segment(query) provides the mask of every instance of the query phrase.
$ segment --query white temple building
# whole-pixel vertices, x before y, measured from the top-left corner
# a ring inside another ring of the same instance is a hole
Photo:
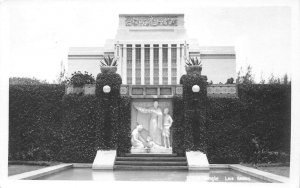
[[[76,71],[87,72],[92,74],[96,77],[100,70],[100,59],[107,55],[118,57],[119,61],[117,72],[122,76],[123,84],[134,85],[172,85],[179,84],[180,77],[185,73],[185,58],[190,57],[197,57],[201,59],[203,68],[202,74],[207,76],[209,81],[213,80],[213,83],[225,83],[228,78],[236,78],[236,56],[234,46],[201,46],[201,42],[194,39],[189,39],[186,33],[186,29],[184,25],[184,14],[119,14],[119,27],[115,39],[111,39],[107,40],[103,47],[70,47],[68,54],[68,76]]]

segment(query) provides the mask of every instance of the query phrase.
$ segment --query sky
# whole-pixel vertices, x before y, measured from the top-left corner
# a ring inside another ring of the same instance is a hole
[[[90,0],[83,1],[77,0],[45,1],[31,0],[4,0],[6,21],[8,43],[7,56],[9,63],[9,77],[33,77],[51,82],[56,79],[60,71],[61,62],[67,65],[67,58],[68,48],[74,46],[103,46],[106,39],[115,37],[118,25],[118,15],[124,13],[185,13],[185,25],[189,37],[198,39],[200,46],[229,45],[235,46],[237,60],[236,71],[249,65],[253,66],[253,72],[257,82],[262,78],[267,79],[271,73],[280,77],[286,73],[291,76],[292,48],[292,9],[290,4],[282,1],[257,1],[261,3],[238,3],[234,1],[208,1],[184,0],[162,1],[154,0],[150,1],[136,0],[125,1],[115,0],[104,0],[100,1]]]

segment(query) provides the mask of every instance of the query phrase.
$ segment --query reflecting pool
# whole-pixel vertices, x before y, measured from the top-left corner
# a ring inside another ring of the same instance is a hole
[[[89,168],[72,168],[60,172],[41,177],[36,180],[85,180],[108,181],[181,181],[185,182],[189,181],[200,182],[266,182],[259,179],[233,170],[227,169],[212,169],[208,171],[201,172],[181,171],[143,171],[127,170],[113,171],[93,170]]]

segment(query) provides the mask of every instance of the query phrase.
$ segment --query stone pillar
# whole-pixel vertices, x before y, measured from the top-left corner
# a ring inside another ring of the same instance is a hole
[[[152,43],[150,46],[150,85],[153,85],[154,80],[153,75],[153,52],[154,48]]]
[[[171,74],[171,49],[172,45],[170,43],[168,46],[168,85],[171,85],[171,79],[172,81]]]
[[[163,52],[162,54],[163,49],[162,51],[163,47],[162,49],[162,44],[159,44],[159,85],[162,85],[162,58]]]
[[[141,85],[144,85],[145,81],[145,56],[144,54],[145,48],[143,44],[141,46]]]
[[[123,44],[123,48],[122,49],[123,52],[122,56],[123,54],[122,65],[122,82],[123,84],[127,84],[127,51],[126,44]]]
[[[132,44],[132,85],[135,85],[136,81],[136,60],[135,51],[136,49],[135,44]]]
[[[182,46],[181,49],[182,53],[181,60],[181,75],[184,75],[186,71],[185,70],[185,51],[186,51],[184,46]]]
[[[119,60],[117,67],[117,73],[121,75],[122,71],[121,69],[122,69],[121,65],[122,61],[123,60],[119,58],[121,58],[121,53],[119,41],[118,43],[117,41],[115,53],[115,58],[118,58],[118,62]]]
[[[177,84],[179,84],[181,75],[181,64],[180,49],[180,44],[177,44],[177,55],[176,59],[177,71]]]

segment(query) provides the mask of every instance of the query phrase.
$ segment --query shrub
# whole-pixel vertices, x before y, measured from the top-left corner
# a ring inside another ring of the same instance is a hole
[[[287,162],[288,157],[285,155],[275,155],[269,153],[289,153],[290,149],[290,106],[291,102],[290,97],[290,85],[238,85],[239,99],[221,98],[214,98],[206,99],[206,83],[204,79],[196,74],[182,75],[180,83],[183,84],[183,95],[180,108],[180,99],[174,98],[173,102],[174,110],[174,138],[173,146],[174,152],[189,151],[198,151],[207,152],[208,159],[210,163],[228,163],[251,162],[256,161]],[[200,93],[192,93],[192,85],[200,85]],[[253,138],[258,138],[258,149],[253,145]]]
[[[227,163],[250,162],[288,162],[290,149],[290,119],[291,115],[290,106],[291,105],[290,86],[286,85],[260,85],[238,85],[239,99],[209,99],[207,112],[208,144],[208,158],[210,163]],[[253,139],[257,140],[256,144],[253,143]],[[280,154],[275,156],[276,152]]]
[[[96,96],[102,98],[112,99],[120,96],[120,87],[122,83],[122,80],[120,75],[116,73],[100,73],[97,75],[96,84]],[[106,85],[110,86],[111,90],[110,93],[104,93],[103,91],[103,87]]]
[[[59,157],[60,161],[67,162],[89,163],[93,162],[96,153],[96,149],[95,144],[96,138],[95,131],[96,127],[99,123],[99,119],[101,119],[101,112],[98,111],[97,107],[99,104],[99,100],[97,100],[95,96],[87,96],[69,95],[65,95],[62,102],[64,111],[63,115],[64,117],[62,121],[63,125],[61,129],[62,137],[62,149],[59,153]]]
[[[125,97],[125,96],[120,98],[119,109],[118,127],[117,132],[117,152],[118,156],[122,156],[125,154],[123,153],[128,153],[130,152],[131,144],[131,98],[129,97]]]
[[[131,146],[130,139],[130,98],[128,97],[116,98],[112,100],[98,98],[94,96],[65,95],[63,99],[64,117],[62,131],[62,149],[59,155],[62,162],[74,162],[89,163],[93,162],[97,150],[106,150],[117,149],[118,155],[129,152]]]
[[[91,75],[93,74],[88,74],[88,72],[84,72],[84,74],[79,71],[78,72],[74,72],[71,76],[70,80],[68,80],[68,83],[73,85],[75,87],[82,87],[86,84],[94,84],[95,82],[95,80],[93,76]]]
[[[104,118],[101,123],[96,129],[97,133],[97,147],[102,148],[108,149],[112,149],[112,148],[116,149],[117,145],[117,135],[119,121],[119,117],[120,101],[120,87],[122,83],[121,75],[114,73],[98,73],[96,81],[96,96],[101,102],[99,107],[102,112],[101,113]],[[107,84],[112,90],[108,93],[104,93],[103,88]]]
[[[180,82],[183,86],[183,101],[184,107],[183,105],[184,113],[183,111],[184,116],[183,125],[185,130],[184,143],[184,147],[186,151],[201,151],[206,153],[206,112],[207,94],[206,87],[207,83],[204,77],[200,76],[200,74],[188,74],[181,77]],[[200,88],[200,92],[193,92],[192,87],[197,84]]]
[[[259,146],[261,150],[272,151],[281,151],[286,153],[290,153],[290,141],[291,119],[291,85],[260,84],[250,85],[242,85],[242,84],[238,86],[239,97],[241,101],[245,106],[245,110],[242,119],[244,124],[246,124],[248,132],[253,137],[257,137]]]
[[[9,160],[34,160],[38,161],[42,160],[47,161],[53,161],[57,160],[57,154],[61,149],[60,137],[62,136],[58,130],[61,128],[62,112],[61,99],[64,94],[65,89],[63,85],[50,85],[47,84],[43,85],[10,85],[9,88]]]
[[[171,128],[171,132],[173,132],[173,144],[172,142],[173,153],[175,153],[180,156],[184,156],[185,154],[184,140],[185,134],[185,129],[183,125],[184,125],[184,106],[182,97],[178,96],[174,96],[173,101],[172,99],[173,107],[173,120],[174,120]]]
[[[118,157],[129,151],[131,146],[130,139],[131,98],[119,96],[120,77],[116,74],[106,76],[101,74],[97,82],[98,92],[97,96],[64,95],[65,89],[63,85],[10,85],[9,92],[9,160],[59,161],[68,162],[92,162],[98,149],[117,149]],[[291,97],[291,85],[238,85],[239,99],[214,98],[206,99],[206,86],[201,77],[183,76],[181,80],[184,91],[183,96],[174,96],[173,101],[174,122],[171,130],[173,134],[173,152],[183,157],[185,151],[196,150],[206,152],[210,163],[267,162],[288,162],[290,149]],[[105,85],[110,85],[113,89],[112,94],[104,94],[101,88]],[[193,93],[191,87],[196,84],[201,86],[201,93]],[[257,140],[255,145],[253,139]],[[194,101],[195,97],[199,101]]]
[[[246,145],[243,145],[243,127],[242,122],[240,118],[240,112],[243,108],[242,105],[238,99],[222,98],[210,98],[208,102],[207,113],[207,135],[208,139],[207,144],[207,156],[210,163],[217,163],[221,164],[232,163],[236,163],[240,162],[243,158],[243,154],[241,150]]]

